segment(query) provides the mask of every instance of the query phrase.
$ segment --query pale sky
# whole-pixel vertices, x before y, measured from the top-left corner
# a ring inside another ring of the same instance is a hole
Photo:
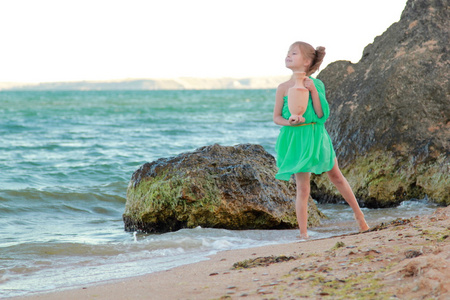
[[[286,75],[291,73],[284,66],[285,53],[294,41],[305,41],[315,46],[326,46],[327,52],[322,69],[329,63],[338,60],[349,60],[355,63],[360,60],[364,47],[380,35],[393,23],[398,21],[406,4],[406,0],[290,0],[263,1],[259,0],[122,0],[0,0],[0,82],[33,82],[154,78],[199,77],[255,77]]]

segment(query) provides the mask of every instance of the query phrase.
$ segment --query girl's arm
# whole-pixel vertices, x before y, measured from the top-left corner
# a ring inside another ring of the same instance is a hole
[[[289,126],[291,125],[288,120],[282,117],[282,110],[284,103],[284,99],[285,89],[282,83],[277,89],[275,98],[275,104],[273,114],[273,120],[275,124],[283,126]]]
[[[319,94],[312,79],[308,78],[306,78],[304,82],[305,87],[310,91],[314,110],[318,118],[322,118],[324,115],[321,102],[320,99]]]

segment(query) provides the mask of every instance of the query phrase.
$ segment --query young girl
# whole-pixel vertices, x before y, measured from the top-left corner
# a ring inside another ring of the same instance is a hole
[[[296,201],[296,211],[300,232],[300,238],[308,239],[307,228],[307,209],[310,190],[310,171],[318,175],[326,171],[329,178],[353,210],[354,216],[358,223],[361,231],[365,231],[369,229],[364,217],[350,186],[340,170],[338,164],[331,140],[324,126],[330,113],[328,103],[325,97],[325,88],[323,82],[309,76],[319,69],[325,55],[325,47],[319,47],[315,50],[312,46],[304,42],[295,42],[289,49],[285,62],[286,67],[295,72],[305,72],[307,76],[304,81],[304,86],[309,90],[310,94],[307,108],[303,116],[292,117],[289,111],[287,99],[288,90],[296,83],[291,79],[279,85],[277,90],[273,118],[275,123],[283,126],[280,130],[275,149],[277,153],[277,166],[279,170],[276,175],[277,179],[289,181],[292,174],[295,174],[297,190]]]

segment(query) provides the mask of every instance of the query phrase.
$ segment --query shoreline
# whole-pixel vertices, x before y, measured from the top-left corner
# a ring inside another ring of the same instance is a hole
[[[207,260],[141,276],[127,278],[58,290],[26,295],[7,299],[217,299],[296,299],[300,298],[327,299],[350,299],[355,298],[388,299],[395,296],[401,299],[419,298],[448,299],[450,293],[450,206],[437,209],[433,214],[394,221],[376,226],[369,232],[253,248],[223,251],[213,255]],[[233,268],[234,263],[239,263],[238,268]]]

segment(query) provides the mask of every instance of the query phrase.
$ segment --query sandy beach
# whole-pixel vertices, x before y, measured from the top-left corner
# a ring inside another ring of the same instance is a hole
[[[335,237],[320,240],[300,241],[295,243],[240,250],[224,251],[212,256],[209,260],[143,276],[75,288],[14,298],[10,299],[163,299],[337,299],[450,299],[450,207],[438,208],[433,215],[398,220],[372,228],[370,232]]]

